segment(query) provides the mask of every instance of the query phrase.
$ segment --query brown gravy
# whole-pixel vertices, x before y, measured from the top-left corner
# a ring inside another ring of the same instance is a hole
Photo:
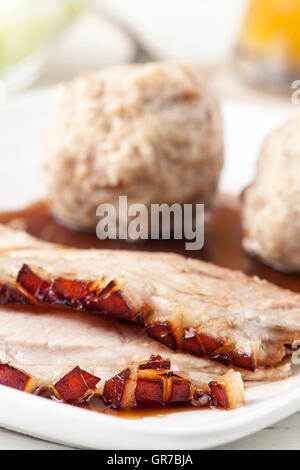
[[[138,407],[132,410],[119,410],[110,408],[105,405],[100,395],[94,395],[87,401],[76,405],[77,407],[94,411],[102,413],[111,416],[122,418],[124,419],[137,420],[147,417],[156,417],[161,418],[167,415],[184,411],[192,411],[200,408],[188,405],[184,406],[165,407],[155,407],[157,408],[149,407]],[[56,401],[58,401],[51,390],[47,388],[39,388],[34,394],[39,396]]]
[[[32,235],[43,240],[84,249],[95,248],[158,251],[169,251],[215,263],[221,266],[240,270],[249,275],[256,275],[282,287],[287,288],[300,293],[300,275],[281,273],[266,266],[256,259],[246,254],[241,246],[242,234],[240,212],[240,203],[238,199],[231,196],[223,195],[217,198],[215,205],[210,209],[205,226],[205,245],[201,251],[185,251],[185,242],[181,240],[163,240],[140,242],[136,243],[114,240],[100,241],[95,235],[72,231],[59,225],[53,218],[50,213],[46,202],[38,202],[20,211],[0,213],[0,223],[10,223],[23,229]],[[105,406],[101,398],[95,396],[86,403],[78,406],[95,411],[128,419],[140,419],[144,417],[161,417],[171,413],[181,411],[196,410],[197,408],[191,406],[171,408],[147,409],[137,409],[128,411],[120,410],[113,410]],[[39,395],[49,398],[54,398],[49,392],[42,391]]]
[[[0,223],[9,223],[13,222],[14,226],[19,226],[32,235],[43,240],[84,249],[91,248],[160,251],[175,252],[187,256],[212,262],[221,266],[240,270],[249,275],[257,275],[285,288],[300,292],[300,275],[281,273],[263,264],[258,260],[246,254],[241,245],[242,235],[239,200],[231,196],[223,195],[218,197],[216,202],[208,215],[205,227],[205,244],[203,249],[199,251],[185,251],[185,240],[166,240],[144,241],[135,243],[117,240],[99,240],[96,235],[78,232],[60,226],[52,217],[45,202],[38,202],[20,211],[0,213]]]
[[[187,405],[188,406],[174,407],[163,407],[159,408],[147,407],[136,408],[132,410],[115,410],[110,408],[105,405],[100,397],[94,396],[86,403],[78,406],[83,408],[121,418],[126,419],[137,420],[148,417],[154,417],[161,418],[167,415],[180,412],[181,411],[193,411],[200,408]]]

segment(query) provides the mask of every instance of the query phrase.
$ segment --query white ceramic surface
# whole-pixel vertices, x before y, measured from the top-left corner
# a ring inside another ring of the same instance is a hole
[[[139,420],[127,420],[103,415],[57,403],[0,386],[0,425],[18,431],[68,445],[89,448],[116,449],[200,449],[220,445],[244,437],[276,422],[300,409],[300,369],[298,366],[293,377],[280,382],[256,386],[246,390],[247,403],[245,407],[228,412],[213,410],[198,410],[175,413],[161,418],[146,418]],[[40,159],[42,134],[48,115],[48,109],[51,98],[51,90],[45,89],[18,97],[12,102],[0,108],[0,209],[19,207],[42,196],[42,187],[38,163]],[[223,106],[226,138],[226,166],[222,176],[221,188],[236,194],[250,181],[254,170],[256,155],[264,135],[286,118],[286,113],[272,109],[266,109],[226,102]]]

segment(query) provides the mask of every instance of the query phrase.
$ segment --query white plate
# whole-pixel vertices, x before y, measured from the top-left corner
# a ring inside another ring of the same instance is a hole
[[[34,436],[79,447],[110,449],[201,449],[223,444],[255,432],[300,410],[300,367],[295,367],[294,376],[284,381],[252,387],[246,391],[247,404],[242,408],[228,412],[213,410],[197,410],[174,413],[161,418],[146,418],[131,421],[92,412],[57,403],[0,386],[0,425]],[[42,196],[42,187],[39,168],[42,134],[47,119],[52,90],[45,89],[34,93],[29,93],[0,108],[0,152],[1,164],[0,197],[0,209],[17,208]],[[221,188],[236,194],[251,180],[254,170],[257,153],[263,137],[286,118],[287,113],[271,108],[267,109],[227,102],[223,106],[226,140],[226,166],[222,176]]]

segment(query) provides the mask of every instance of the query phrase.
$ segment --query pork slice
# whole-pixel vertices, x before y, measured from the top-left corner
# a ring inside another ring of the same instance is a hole
[[[5,363],[9,362],[13,366],[21,369],[39,379],[42,385],[47,386],[53,383],[76,366],[102,379],[98,386],[100,391],[106,381],[134,362],[140,363],[146,360],[152,355],[159,355],[170,359],[173,371],[182,372],[189,375],[191,379],[200,384],[205,384],[228,371],[227,366],[185,353],[173,351],[162,344],[149,337],[143,329],[133,324],[124,323],[117,320],[84,312],[71,311],[46,307],[0,306],[0,362]],[[270,368],[256,372],[242,371],[243,379],[254,381],[259,380],[274,380],[284,378],[290,375],[290,364],[283,366]]]
[[[286,354],[285,345],[290,345],[300,340],[300,295],[281,289],[255,277],[249,277],[241,273],[175,254],[109,250],[81,250],[66,248],[38,241],[28,235],[3,226],[0,229],[0,303],[30,303],[63,305],[74,310],[88,310],[143,324],[149,335],[175,350],[183,350],[195,355],[217,360],[223,364],[253,371],[259,368],[278,364]]]

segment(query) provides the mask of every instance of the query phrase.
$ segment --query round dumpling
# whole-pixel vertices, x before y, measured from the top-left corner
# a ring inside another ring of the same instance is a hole
[[[300,270],[300,167],[300,114],[296,114],[280,128],[271,133],[264,142],[259,157],[256,176],[254,182],[245,192],[243,211],[244,238],[243,243],[246,250],[259,256],[265,263],[282,270],[296,271]]]
[[[223,162],[223,138],[222,123],[218,102],[193,68],[183,65],[166,63],[124,65],[97,72],[84,73],[72,82],[58,87],[44,148],[43,163],[47,194],[53,213],[62,223],[77,229],[94,231],[97,223],[96,209],[100,204],[107,203],[117,206],[120,195],[127,196],[128,204],[141,203],[148,207],[151,203],[209,203],[214,196]]]

